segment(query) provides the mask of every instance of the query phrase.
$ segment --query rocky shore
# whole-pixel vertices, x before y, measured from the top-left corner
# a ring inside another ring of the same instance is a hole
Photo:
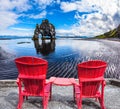
[[[48,109],[77,109],[77,106],[73,99],[73,87],[71,86],[59,86],[53,85],[52,92],[52,97],[51,101],[49,101]],[[18,102],[18,92],[17,85],[15,80],[0,80],[0,109],[16,109]],[[106,79],[107,84],[105,88],[105,92],[104,97],[106,109],[119,109],[120,107],[120,87],[118,85],[120,82],[119,80],[111,79]],[[30,97],[28,100],[23,103],[23,109],[42,109],[42,102],[41,98],[37,97]],[[83,99],[82,105],[82,109],[100,109],[100,104],[93,99]]]

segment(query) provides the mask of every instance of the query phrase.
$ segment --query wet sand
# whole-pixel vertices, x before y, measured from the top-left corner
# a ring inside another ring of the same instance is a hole
[[[112,40],[114,39],[109,40],[103,39],[90,39],[92,40],[87,40],[89,44],[89,41],[95,41],[99,42],[99,49],[95,49],[96,47],[96,45],[90,46],[89,48],[85,49],[81,47],[82,54],[81,55],[75,54],[77,53],[70,54],[67,56],[65,58],[63,54],[63,59],[62,57],[59,63],[57,60],[54,62],[49,62],[48,72],[47,74],[47,78],[52,77],[50,76],[63,77],[72,77],[77,78],[77,69],[76,67],[78,63],[89,60],[96,59],[100,59],[106,61],[108,64],[105,74],[105,78],[113,78],[120,79],[120,49],[119,51],[120,43],[118,38],[118,40],[116,39]],[[1,47],[0,50],[0,75],[1,75],[0,79],[16,79],[16,78],[18,74],[14,61],[14,59],[17,57],[13,54],[9,54],[6,50],[5,52]],[[74,58],[71,56],[74,55]]]
[[[96,49],[96,45],[92,45],[95,47],[93,48],[91,48],[91,46],[85,50],[86,49],[83,49],[82,54],[83,55],[79,56],[76,54],[70,54],[72,55],[76,55],[75,59],[74,57],[73,59],[69,54],[69,56],[65,58],[68,61],[62,60],[66,62],[63,63],[61,60],[61,64],[60,62],[55,62],[57,63],[52,64],[48,70],[49,71],[48,73],[48,77],[53,76],[68,77],[72,77],[77,78],[77,67],[74,67],[79,63],[86,61],[95,59],[99,59],[107,62],[107,68],[105,74],[105,78],[113,78],[120,79],[120,49],[119,51],[120,44],[119,39],[117,42],[116,39],[112,40],[104,39],[92,39],[88,40],[87,38],[87,41],[95,41],[99,42],[99,49]],[[54,73],[57,69],[57,73],[52,74],[53,71]],[[57,65],[58,67],[55,70],[55,68]],[[77,48],[79,47],[77,46],[76,46]]]
[[[15,79],[16,76],[17,78],[17,73],[18,75],[17,70],[15,66],[14,60],[16,56],[14,55],[16,54],[12,54],[6,51],[2,48],[0,46],[0,80],[3,79],[11,79],[9,78],[14,79]]]

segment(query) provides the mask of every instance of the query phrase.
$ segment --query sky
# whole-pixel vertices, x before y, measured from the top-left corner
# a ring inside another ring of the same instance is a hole
[[[5,35],[26,36],[33,36],[35,27],[37,23],[41,24],[42,20],[47,19],[55,26],[56,30],[56,35],[59,36],[84,36],[91,37],[102,34],[111,30],[117,27],[120,23],[120,0],[0,0],[0,35]]]

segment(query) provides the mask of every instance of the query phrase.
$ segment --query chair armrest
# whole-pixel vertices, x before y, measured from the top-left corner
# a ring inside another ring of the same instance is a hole
[[[50,79],[46,81],[46,84],[53,83],[55,81],[56,77],[51,77]]]
[[[78,81],[77,83],[76,80],[74,78],[69,78],[70,82],[74,85],[80,86],[79,85]]]
[[[19,85],[20,81],[20,79],[18,77],[16,81],[17,85]]]
[[[55,81],[56,77],[51,77],[51,78],[45,81],[45,83],[46,85],[51,84]]]

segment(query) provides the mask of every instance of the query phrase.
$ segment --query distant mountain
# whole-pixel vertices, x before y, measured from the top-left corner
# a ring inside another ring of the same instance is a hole
[[[85,39],[89,37],[87,36],[55,36],[58,38],[78,38]]]
[[[31,36],[18,36],[6,35],[0,35],[0,39],[4,39],[2,40],[7,39],[14,39],[27,38],[31,38]]]
[[[120,24],[118,27],[112,30],[101,35],[95,36],[95,38],[120,38]]]

